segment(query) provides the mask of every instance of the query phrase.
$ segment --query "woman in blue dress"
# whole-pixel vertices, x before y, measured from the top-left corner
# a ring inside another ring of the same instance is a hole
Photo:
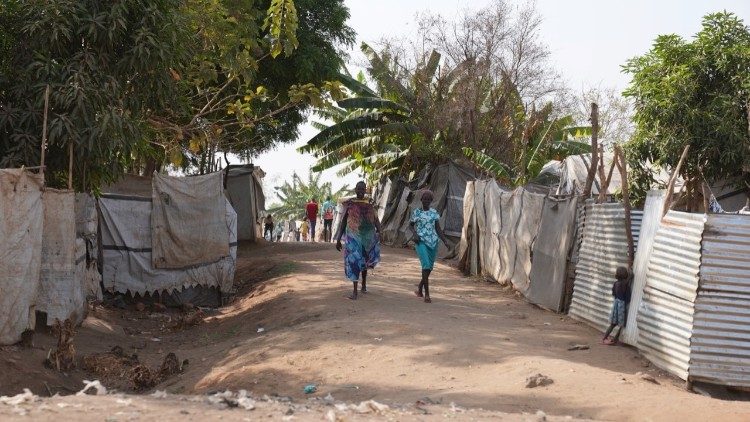
[[[422,275],[421,280],[415,293],[419,298],[424,297],[424,302],[431,303],[429,291],[429,276],[433,268],[437,254],[438,240],[441,240],[446,246],[450,248],[449,242],[439,225],[440,216],[436,210],[430,206],[434,198],[432,191],[427,190],[423,192],[421,197],[422,207],[415,209],[411,216],[410,223],[414,234],[412,238],[415,244],[415,249],[420,261],[422,270]]]

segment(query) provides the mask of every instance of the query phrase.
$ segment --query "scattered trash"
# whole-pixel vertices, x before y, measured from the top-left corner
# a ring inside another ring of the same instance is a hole
[[[635,375],[641,378],[642,380],[653,383],[657,385],[661,385],[660,384],[652,375],[641,372],[637,372]]]
[[[132,405],[132,399],[118,399],[117,398],[116,403],[126,406],[128,406]]]
[[[532,388],[550,385],[554,382],[551,378],[541,374],[537,374],[532,376],[531,376],[526,379],[526,388]]]
[[[248,395],[247,390],[239,390],[236,396],[230,389],[223,392],[219,392],[207,397],[209,403],[215,405],[224,405],[231,408],[237,407],[241,407],[247,410],[253,410],[256,408],[254,399]]]
[[[266,330],[262,327],[261,327],[257,329],[257,333],[262,333]]]
[[[154,337],[150,339],[151,341],[156,342],[161,342],[161,339]]]
[[[198,325],[204,321],[206,317],[206,315],[202,310],[198,309],[187,313],[179,318],[171,324],[170,328],[174,330],[179,330],[184,329]]]
[[[121,347],[115,346],[110,352],[88,355],[83,358],[83,368],[92,372],[105,381],[108,385],[121,383],[128,380],[135,391],[140,391],[151,388],[175,374],[183,371],[184,365],[180,365],[179,361],[173,352],[166,355],[162,364],[158,369],[152,369],[140,363],[137,355],[126,356]]]
[[[374,340],[378,341],[382,341],[384,339],[382,338],[374,338]]]
[[[453,402],[451,402],[450,405],[450,410],[455,413],[460,413],[465,412],[466,409],[458,406]]]
[[[547,420],[546,415],[546,413],[541,410],[538,410],[536,413],[536,420],[539,422],[544,422]]]
[[[327,403],[329,404],[333,404],[335,400],[331,393],[328,393],[324,398],[323,400]]]
[[[547,326],[551,326],[552,324],[548,322],[545,322],[544,325]]]
[[[309,384],[305,386],[303,390],[305,394],[311,394],[316,392],[317,390],[317,386],[314,384]]]
[[[167,398],[167,392],[163,390],[156,390],[152,395],[151,393],[151,397],[158,398]]]
[[[77,396],[80,396],[88,394],[87,392],[91,389],[95,389],[95,395],[107,395],[107,389],[101,384],[99,380],[90,381],[86,380],[82,380],[85,385],[83,389],[76,393]]]
[[[331,409],[326,413],[326,420],[329,422],[335,422],[337,421],[337,417],[335,411]]]
[[[585,344],[576,344],[574,345],[573,345],[567,349],[568,351],[585,350],[589,350],[590,348],[590,346]]]
[[[16,406],[23,403],[30,402],[34,402],[40,400],[39,397],[34,394],[28,389],[24,387],[23,393],[13,396],[0,396],[0,403],[12,406]]]
[[[375,413],[379,414],[389,410],[389,406],[377,402],[373,400],[362,401],[359,405],[351,405],[351,409],[360,414]]]

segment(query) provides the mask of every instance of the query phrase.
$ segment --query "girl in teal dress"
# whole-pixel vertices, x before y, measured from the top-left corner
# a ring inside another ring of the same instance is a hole
[[[344,212],[340,226],[336,247],[338,251],[342,251],[342,236],[345,236],[344,243],[344,268],[346,276],[353,284],[353,293],[348,298],[354,300],[358,299],[358,284],[360,273],[362,278],[361,293],[367,293],[366,283],[368,269],[374,268],[380,261],[380,252],[379,235],[381,228],[380,223],[376,215],[373,205],[364,199],[366,188],[365,182],[359,181],[355,188],[356,198],[344,203]]]
[[[410,224],[414,233],[412,239],[416,245],[415,249],[420,261],[422,270],[422,275],[421,280],[415,293],[419,298],[424,297],[424,302],[431,303],[429,291],[429,275],[433,269],[437,253],[438,243],[438,239],[442,241],[446,246],[450,248],[450,244],[439,225],[440,216],[436,210],[430,206],[434,198],[432,191],[427,190],[423,192],[421,197],[422,207],[414,210],[410,220]]]

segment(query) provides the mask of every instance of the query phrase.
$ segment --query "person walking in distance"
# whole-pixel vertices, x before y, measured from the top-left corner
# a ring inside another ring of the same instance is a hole
[[[272,242],[273,242],[274,234],[273,232],[274,228],[274,222],[273,218],[271,214],[269,214],[265,217],[264,222],[264,232],[263,237],[265,238],[267,234],[268,236],[268,240]]]
[[[326,200],[322,206],[322,214],[324,225],[324,241],[328,243],[332,241],[332,227],[334,215],[336,204],[332,201],[329,195]]]
[[[318,205],[314,196],[306,206],[306,215],[309,225],[311,236],[311,241],[315,242],[316,225],[319,209]]]
[[[336,247],[337,251],[342,251],[342,237],[345,236],[343,245],[344,253],[344,269],[346,276],[353,284],[353,293],[347,297],[352,300],[358,300],[358,285],[360,274],[362,278],[361,293],[367,293],[366,285],[368,270],[374,268],[380,261],[380,254],[379,235],[381,231],[381,227],[373,206],[364,197],[366,189],[365,181],[359,181],[355,188],[356,198],[345,202],[342,220],[339,227]]]

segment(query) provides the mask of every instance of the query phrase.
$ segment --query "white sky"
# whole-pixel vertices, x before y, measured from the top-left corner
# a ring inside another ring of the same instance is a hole
[[[612,86],[623,90],[629,81],[627,75],[620,73],[620,67],[627,59],[647,52],[657,35],[672,33],[690,37],[700,30],[701,18],[708,13],[724,10],[733,12],[750,24],[750,0],[537,0],[537,8],[543,19],[541,34],[551,50],[553,65],[563,74],[572,89],[579,89],[585,86]],[[491,0],[345,0],[351,14],[349,24],[357,33],[356,53],[361,41],[375,43],[384,36],[407,37],[415,32],[414,18],[417,13],[427,10],[449,17],[466,8],[475,9],[489,4]],[[312,156],[299,154],[295,150],[318,132],[305,124],[295,145],[287,145],[260,156],[254,162],[267,172],[266,185],[271,187],[290,179],[294,170],[305,179],[314,160]],[[345,184],[352,186],[357,182],[356,174],[342,178],[335,176],[335,169],[323,173],[322,180],[333,182],[334,190]],[[522,1],[507,0],[513,4],[523,4]],[[272,202],[272,192],[265,192]]]

